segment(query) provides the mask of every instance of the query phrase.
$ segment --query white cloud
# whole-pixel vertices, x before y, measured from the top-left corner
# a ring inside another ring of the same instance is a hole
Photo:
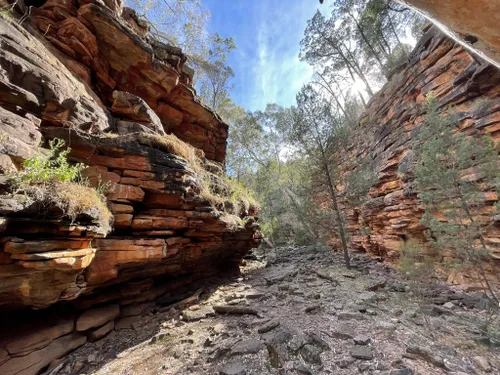
[[[303,84],[310,80],[312,73],[312,68],[299,60],[300,42],[308,19],[314,14],[315,8],[308,0],[290,2],[284,1],[279,2],[259,1],[254,2],[258,8],[259,22],[256,26],[257,32],[256,44],[257,52],[256,68],[252,70],[254,79],[251,98],[249,102],[250,109],[264,109],[267,103],[275,103],[285,106],[293,105],[295,101],[295,95]]]

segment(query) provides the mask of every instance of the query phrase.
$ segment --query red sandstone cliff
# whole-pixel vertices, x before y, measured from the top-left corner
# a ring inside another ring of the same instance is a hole
[[[402,164],[412,165],[411,151],[413,139],[418,132],[425,113],[424,99],[431,92],[438,100],[442,111],[457,110],[460,117],[460,131],[470,135],[489,133],[497,144],[500,137],[500,71],[495,67],[483,62],[471,55],[462,47],[432,26],[416,46],[408,61],[397,68],[388,82],[370,101],[365,115],[360,122],[357,136],[350,149],[350,158],[354,160],[367,155],[375,161],[378,180],[369,193],[369,198],[363,205],[347,211],[348,228],[354,248],[393,261],[397,259],[403,242],[413,238],[425,242],[424,227],[420,222],[424,209],[418,200],[411,168],[400,168]],[[500,262],[500,229],[493,208],[498,199],[496,194],[487,191],[481,215],[475,219],[488,228],[485,237],[489,248],[493,251],[490,260],[485,262],[485,268],[492,282],[497,281],[493,274],[499,272]],[[460,284],[472,282],[473,274],[452,272],[447,281]],[[464,171],[464,178],[480,178],[471,171]],[[454,255],[445,253],[443,260]]]
[[[236,269],[244,254],[260,242],[258,227],[247,207],[232,213],[240,218],[230,225],[223,217],[224,206],[216,208],[200,194],[200,176],[188,161],[171,153],[159,143],[144,141],[138,133],[160,138],[170,133],[197,149],[196,153],[212,162],[224,163],[228,126],[212,111],[200,103],[192,86],[193,71],[185,65],[186,57],[180,50],[151,39],[145,26],[132,10],[123,8],[122,1],[48,0],[40,8],[32,7],[30,19],[21,27],[13,14],[0,17],[0,173],[14,173],[21,168],[23,160],[34,155],[43,142],[55,138],[64,139],[71,148],[70,160],[84,163],[87,167],[83,173],[92,182],[100,181],[109,185],[107,201],[114,218],[113,229],[108,236],[90,212],[87,218],[73,222],[52,212],[41,212],[39,207],[27,207],[6,195],[0,196],[0,312],[2,316],[0,343],[0,374],[35,374],[50,362],[90,340],[95,340],[113,330],[114,323],[142,312],[144,306],[159,297],[167,300],[182,296],[191,281]]]

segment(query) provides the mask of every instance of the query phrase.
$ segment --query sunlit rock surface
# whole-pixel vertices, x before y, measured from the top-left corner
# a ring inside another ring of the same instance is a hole
[[[493,0],[397,0],[418,10],[432,21],[436,23],[463,45],[475,51],[492,63],[500,67],[500,2]]]
[[[347,211],[348,228],[354,248],[394,262],[398,259],[402,245],[411,238],[425,242],[424,228],[420,222],[424,209],[417,199],[412,169],[404,166],[411,166],[415,161],[411,150],[412,144],[423,120],[425,99],[431,92],[437,98],[442,109],[457,111],[460,118],[460,129],[468,135],[489,134],[497,144],[500,138],[500,70],[468,53],[463,47],[432,27],[426,33],[417,45],[407,61],[394,70],[388,83],[370,100],[366,113],[360,121],[359,128],[351,146],[349,157],[353,159],[366,155],[374,159],[378,181],[370,190],[368,200],[362,205]],[[486,229],[485,237],[492,254],[483,266],[492,282],[497,281],[494,275],[500,265],[500,228],[493,207],[499,198],[495,193],[485,191],[485,205],[477,219]],[[448,275],[448,281],[460,284],[474,283],[478,275],[455,271]],[[463,171],[465,178],[478,179],[473,170]],[[443,261],[451,260],[454,254],[443,254]]]
[[[147,25],[130,9],[124,8],[121,0],[94,1],[90,0],[47,0],[43,6],[32,8],[31,17],[22,27],[14,20],[0,16],[0,174],[12,173],[20,169],[24,160],[34,155],[42,141],[57,138],[65,140],[72,150],[69,159],[88,165],[83,174],[93,185],[106,184],[108,205],[113,215],[113,230],[107,235],[91,213],[77,222],[70,222],[57,216],[57,212],[41,212],[2,195],[0,202],[0,374],[36,374],[54,360],[89,341],[95,341],[114,329],[132,324],[126,318],[139,314],[159,297],[174,301],[187,292],[191,284],[213,275],[237,270],[243,255],[261,242],[253,211],[244,213],[238,223],[228,223],[209,203],[200,198],[196,175],[186,160],[162,150],[140,144],[128,135],[137,131],[157,136],[172,134],[198,149],[200,155],[213,162],[225,163],[227,127],[215,113],[200,103],[192,86],[193,71],[185,65],[186,58],[180,50],[153,40],[148,35]]]

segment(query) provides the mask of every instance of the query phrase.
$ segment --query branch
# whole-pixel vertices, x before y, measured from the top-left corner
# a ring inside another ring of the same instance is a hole
[[[386,7],[386,11],[388,8],[388,10],[396,12],[401,13],[408,11],[411,11],[411,9],[407,7],[403,6],[404,7],[400,9],[394,8],[392,7],[390,3],[388,3]]]

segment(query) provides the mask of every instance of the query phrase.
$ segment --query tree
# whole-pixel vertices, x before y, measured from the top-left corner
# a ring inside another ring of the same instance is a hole
[[[297,95],[297,107],[293,124],[292,137],[298,147],[302,148],[309,159],[312,168],[317,168],[317,176],[326,188],[332,211],[335,215],[335,219],[341,240],[342,248],[346,267],[350,267],[347,232],[345,228],[345,221],[339,205],[337,186],[340,176],[336,167],[338,164],[334,158],[341,151],[346,140],[346,128],[341,118],[332,111],[332,106],[314,90],[311,85],[305,85]]]
[[[177,46],[183,49],[184,52],[191,56],[204,58],[208,53],[211,44],[210,39],[210,35],[207,31],[207,23],[210,17],[210,12],[204,8],[199,0],[160,0],[156,1],[146,0],[129,0],[128,2],[138,13],[142,17],[149,21],[151,34],[161,40],[165,40],[168,44]]]
[[[364,83],[366,90],[370,96],[373,95],[368,79],[360,64],[361,60],[359,53],[352,45],[352,41],[350,37],[350,29],[341,27],[338,13],[332,13],[332,17],[328,20],[318,11],[308,23],[305,32],[304,37],[301,41],[301,47],[300,58],[314,66],[329,67],[336,71],[347,70],[353,84],[358,78]]]
[[[292,119],[292,110],[269,103],[264,111],[248,112],[232,124],[229,146],[231,156],[228,170],[230,174],[234,174],[248,187],[255,191],[264,208],[261,214],[264,224],[274,221],[274,226],[280,233],[291,232],[291,236],[306,237],[311,240],[318,238],[314,227],[308,219],[309,215],[308,211],[310,207],[306,205],[302,197],[299,193],[307,182],[308,170],[303,160],[294,157],[288,135]]]
[[[452,113],[440,114],[438,101],[432,97],[428,97],[425,120],[422,125],[415,149],[418,159],[415,169],[415,179],[419,198],[426,209],[421,222],[428,228],[427,237],[432,247],[441,254],[451,250],[455,253],[456,267],[472,267],[476,269],[490,293],[492,299],[499,302],[486,275],[483,264],[491,253],[484,236],[487,227],[478,220],[481,216],[481,211],[485,206],[485,201],[487,193],[498,193],[500,185],[500,175],[498,171],[498,154],[489,136],[468,137],[458,129],[458,117]]]
[[[195,69],[196,74],[194,78],[196,87],[200,90],[202,99],[216,111],[219,105],[228,97],[231,86],[230,82],[235,74],[227,64],[227,56],[236,46],[232,37],[223,38],[218,33],[210,34],[207,27],[207,23],[210,18],[210,12],[197,0],[163,0],[159,1],[143,0],[130,0],[130,4],[136,9],[139,15],[147,20],[150,26],[150,35],[168,44],[180,47],[187,56],[189,64]]]
[[[319,11],[308,22],[301,44],[300,58],[315,67],[318,72],[327,71],[331,77],[347,77],[340,80],[344,86],[359,85],[359,81],[363,83],[367,95],[372,97],[375,84],[382,83],[386,80],[391,69],[406,57],[411,49],[404,41],[406,36],[423,24],[423,18],[416,13],[397,3],[387,0],[334,0],[333,9],[329,18],[325,18]],[[363,94],[359,93],[362,103],[366,102]],[[350,80],[352,85],[344,83]]]

